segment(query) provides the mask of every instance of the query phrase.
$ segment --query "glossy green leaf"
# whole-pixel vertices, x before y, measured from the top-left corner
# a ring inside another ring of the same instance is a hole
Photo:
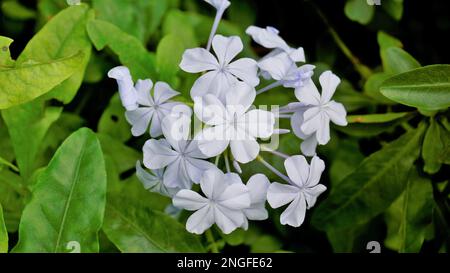
[[[87,30],[90,37],[97,50],[101,50],[108,46],[112,51],[118,55],[121,63],[129,68],[135,80],[136,79],[155,78],[156,75],[155,58],[154,54],[150,53],[146,49],[137,38],[123,31],[116,26],[108,22],[101,20],[90,20],[87,26]]]
[[[174,78],[180,69],[179,70],[179,65],[181,61],[182,56],[186,48],[183,45],[183,41],[178,37],[174,35],[168,35],[161,39],[158,45],[156,53],[156,61],[160,80],[167,82],[173,86]]]
[[[55,98],[64,103],[70,102],[73,98],[81,85],[87,65],[89,61],[91,53],[91,44],[86,33],[86,22],[94,16],[88,6],[83,4],[66,8],[54,17],[31,39],[17,60],[18,63],[23,63],[31,60],[45,62],[64,57],[73,55],[79,52],[83,53],[80,64],[74,74],[68,79],[53,89],[47,96],[49,98]],[[50,79],[47,76],[46,80]]]
[[[25,103],[38,97],[50,91],[57,86],[70,77],[79,70],[80,66],[85,58],[83,53],[79,53],[73,56],[52,61],[39,63],[23,64],[10,69],[0,70],[0,82],[2,83],[0,86],[0,109],[5,109],[20,104]]]
[[[21,176],[28,180],[36,166],[36,157],[42,144],[42,142],[49,128],[60,116],[62,109],[59,107],[50,107],[46,108],[43,102],[39,101],[33,101],[28,103],[11,108],[2,111],[3,118],[7,126],[16,157],[17,164],[19,168]]]
[[[372,20],[374,13],[375,10],[373,5],[369,5],[365,0],[347,0],[344,9],[345,14],[350,20],[355,21],[361,24],[365,25],[367,24]]]
[[[1,8],[3,14],[13,19],[21,20],[25,20],[32,19],[36,17],[36,12],[33,10],[28,8],[17,1],[15,0],[7,0],[2,3]]]
[[[19,244],[14,248],[14,252],[69,252],[71,242],[79,243],[81,252],[97,252],[99,248],[98,239],[98,232],[102,226],[106,195],[106,177],[105,166],[100,144],[94,133],[88,129],[82,128],[74,133],[62,144],[45,170],[39,175],[37,183],[33,188],[33,197],[24,210],[19,229]]]
[[[3,215],[3,211],[1,203],[0,204],[0,253],[7,253],[8,251],[8,235]]]
[[[424,160],[424,171],[430,174],[437,173],[441,167],[442,163],[448,162],[450,160],[447,157],[450,153],[449,151],[450,147],[448,146],[450,133],[433,118],[430,118],[430,125],[425,135],[423,144],[422,149],[422,157]]]
[[[123,142],[124,142],[131,138],[131,128],[127,121],[125,117],[125,110],[120,101],[119,93],[116,93],[111,99],[108,106],[102,114],[99,121],[97,126],[99,134],[100,133],[109,135]]]
[[[388,98],[397,102],[403,104],[413,107],[420,108],[427,110],[438,110],[450,107],[450,65],[431,65],[394,76],[391,78],[385,81],[381,87],[381,93]]]
[[[403,45],[401,41],[394,37],[383,31],[379,31],[377,35],[377,39],[380,49],[380,51],[384,50],[390,47],[394,47],[403,48]]]
[[[404,192],[401,195],[391,206],[387,211],[385,215],[388,231],[387,237],[385,241],[386,246],[394,250],[401,252],[419,252],[430,228],[432,225],[432,215],[434,204],[433,191],[430,179],[420,177],[414,169],[409,176]]]
[[[205,250],[201,243],[199,236],[188,233],[183,225],[164,213],[156,211],[141,203],[136,203],[131,200],[124,202],[116,198],[108,199],[108,203],[106,209],[103,230],[107,236],[118,248],[122,252],[204,252]]]
[[[380,88],[384,81],[385,81],[391,77],[392,77],[392,74],[381,72],[380,73],[376,73],[371,75],[367,80],[364,85],[364,94],[365,94],[371,98],[372,98],[378,102],[384,104],[393,105],[397,103],[387,98],[383,95],[381,94],[380,89]]]
[[[352,225],[357,225],[365,223],[388,208],[391,204],[401,193],[404,190],[408,173],[413,163],[418,157],[420,150],[420,146],[425,129],[425,127],[422,123],[417,129],[408,132],[396,140],[390,143],[368,157],[362,162],[354,172],[349,175],[335,187],[331,188],[330,194],[319,206],[314,212],[312,220],[313,225],[318,228],[324,230],[331,228],[341,229],[346,228]]]
[[[13,41],[13,40],[9,38],[4,36],[0,36],[0,70],[5,69],[3,68],[11,67],[14,65],[14,61],[11,59],[10,50],[9,48]]]
[[[381,51],[381,57],[383,65],[384,70],[386,73],[395,74],[406,72],[420,67],[421,66],[419,62],[407,52],[401,48],[397,47],[389,47]]]

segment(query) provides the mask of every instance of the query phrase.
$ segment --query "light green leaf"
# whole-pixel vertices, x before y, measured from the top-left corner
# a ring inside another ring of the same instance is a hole
[[[10,69],[0,70],[0,82],[2,83],[0,86],[0,109],[6,109],[32,100],[48,92],[61,83],[73,75],[79,69],[84,57],[84,53],[79,53],[73,56],[52,61],[41,63],[23,64]]]
[[[74,241],[80,244],[80,252],[99,252],[98,232],[102,226],[106,195],[106,178],[105,165],[100,145],[94,133],[88,129],[82,128],[71,135],[60,147],[47,167],[38,178],[38,182],[33,188],[33,197],[24,210],[19,229],[19,244],[14,248],[14,252],[68,252],[68,243]]]
[[[0,202],[3,207],[4,220],[6,225],[7,230],[11,233],[15,233],[17,231],[22,212],[25,204],[26,199],[28,196],[28,192],[23,183],[23,179],[18,175],[11,171],[5,169],[0,171]]]
[[[9,38],[4,36],[0,36],[0,70],[5,69],[3,68],[11,67],[14,65],[14,61],[11,58],[10,52],[9,48],[13,40]]]
[[[354,172],[349,175],[335,187],[332,187],[330,194],[320,205],[314,212],[312,220],[313,225],[319,229],[326,230],[331,228],[340,229],[346,228],[350,226],[363,224],[387,209],[390,205],[401,193],[404,190],[408,173],[413,163],[418,157],[423,134],[425,130],[425,125],[421,124],[417,129],[408,132],[396,140],[385,146],[365,159]]]
[[[351,115],[347,116],[347,121],[350,123],[383,123],[392,121],[406,116],[412,113],[406,112],[400,112],[398,113],[392,113],[378,114],[358,115]]]
[[[179,70],[179,65],[181,61],[181,58],[186,48],[184,47],[183,42],[178,36],[172,35],[167,35],[159,42],[156,53],[156,60],[159,76],[159,80],[167,82],[173,86],[174,84],[174,78]]]
[[[398,47],[389,47],[381,51],[381,57],[383,65],[384,70],[386,73],[395,74],[406,72],[421,66],[419,62],[415,59],[406,51]]]
[[[101,50],[108,46],[112,51],[118,55],[121,63],[129,68],[135,80],[138,79],[155,78],[157,74],[155,66],[155,58],[154,54],[150,53],[146,49],[137,38],[123,31],[116,26],[108,22],[100,20],[90,20],[87,26],[87,30],[90,37],[97,50]]]
[[[430,179],[419,177],[417,170],[412,170],[407,182],[405,190],[401,195],[391,206],[386,212],[385,217],[387,225],[388,231],[387,237],[385,241],[386,246],[394,250],[401,252],[419,252],[426,237],[428,231],[432,223],[432,215],[434,204],[433,191]]]
[[[2,3],[1,8],[3,14],[13,19],[21,20],[25,20],[32,19],[36,17],[36,13],[35,11],[24,6],[15,0],[7,0]]]
[[[116,93],[111,99],[108,106],[102,114],[99,121],[97,128],[99,133],[106,134],[111,136],[123,142],[124,142],[131,138],[131,128],[127,121],[125,117],[125,110],[122,105],[120,100],[119,93]]]
[[[3,210],[0,202],[0,253],[7,253],[8,251],[8,234],[6,229],[5,222],[3,216]]]
[[[388,79],[394,75],[388,73],[380,72],[381,73],[376,73],[371,75],[367,80],[364,85],[364,94],[372,98],[378,102],[384,104],[393,105],[397,103],[387,98],[383,95],[381,94],[380,89],[380,88],[384,81]]]
[[[15,165],[11,163],[7,160],[0,156],[0,165],[4,165],[8,167],[17,172],[20,170],[15,166]],[[1,171],[1,166],[0,169]]]
[[[386,1],[382,1],[382,5],[381,6],[391,17],[397,21],[400,21],[403,15],[403,0],[384,0]]]
[[[7,126],[16,157],[17,164],[19,168],[21,176],[25,179],[29,178],[36,167],[36,157],[46,134],[51,125],[59,118],[62,110],[60,107],[48,107],[47,109],[42,101],[33,101],[28,103],[11,108],[2,111],[3,118]]]
[[[450,65],[431,65],[394,76],[391,78],[385,81],[381,87],[381,93],[388,98],[397,102],[403,104],[413,107],[420,108],[427,110],[438,110],[450,107]]]
[[[69,103],[73,98],[81,85],[84,75],[91,53],[91,44],[86,33],[86,22],[94,16],[92,12],[87,5],[70,6],[59,13],[48,22],[29,42],[16,61],[21,64],[30,60],[44,62],[46,62],[75,54],[79,52],[83,53],[80,64],[74,74],[47,94],[47,98],[55,98],[64,103]],[[50,76],[44,79],[49,80]]]
[[[131,200],[124,202],[116,198],[108,199],[108,203],[106,209],[103,230],[107,236],[118,248],[122,252],[206,252],[200,241],[200,237],[187,232],[184,226],[169,216],[161,212],[156,211],[141,203],[134,202]]]
[[[422,150],[422,157],[424,160],[424,171],[430,174],[434,174],[438,172],[442,164],[449,160],[447,157],[450,153],[449,151],[450,147],[448,145],[449,140],[448,139],[450,135],[446,129],[437,122],[434,118],[430,118],[430,125],[425,135]]]
[[[403,48],[403,45],[401,41],[394,37],[383,31],[379,31],[377,34],[377,40],[380,48],[380,52],[390,47],[394,47]]]
[[[374,14],[374,7],[373,5],[369,5],[366,0],[347,0],[344,9],[345,14],[350,20],[355,21],[361,24],[365,25],[369,23],[372,19]]]

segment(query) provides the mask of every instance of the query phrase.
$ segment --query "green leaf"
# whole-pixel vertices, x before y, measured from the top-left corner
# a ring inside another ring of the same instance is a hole
[[[381,57],[383,65],[384,70],[386,73],[395,74],[406,72],[420,67],[420,63],[415,59],[406,51],[398,47],[389,47],[381,51]]]
[[[28,196],[28,192],[23,183],[23,179],[18,175],[11,171],[5,169],[0,171],[0,202],[3,207],[4,220],[6,225],[7,230],[11,233],[15,233],[17,231],[22,212],[25,204],[26,199]]]
[[[391,78],[385,81],[381,87],[381,93],[390,99],[402,104],[418,108],[422,108],[426,110],[438,110],[450,107],[450,65],[431,65],[394,76]]]
[[[381,1],[383,2],[381,6],[391,17],[397,21],[400,21],[403,15],[403,0],[388,0],[386,1]]]
[[[366,0],[347,0],[344,9],[345,14],[350,20],[355,21],[361,24],[366,25],[372,20],[374,13],[375,10],[373,5],[369,5]]]
[[[3,216],[3,210],[0,202],[0,253],[7,253],[8,251],[8,234],[6,228],[5,222]]]
[[[433,190],[430,180],[419,176],[414,169],[409,176],[404,192],[401,195],[391,206],[386,212],[385,217],[387,225],[388,231],[387,237],[385,241],[386,246],[394,250],[401,252],[419,252],[426,237],[428,231],[432,223],[432,214],[434,205]]]
[[[95,15],[87,5],[83,4],[69,7],[60,12],[47,23],[29,42],[18,58],[17,63],[23,63],[30,60],[46,62],[75,54],[79,52],[83,53],[78,67],[74,74],[68,79],[61,84],[55,87],[47,96],[47,98],[55,98],[64,103],[69,103],[73,98],[81,85],[87,65],[89,61],[92,49],[89,39],[86,33],[86,22]],[[49,80],[51,76],[44,79]]]
[[[312,220],[313,225],[318,228],[324,230],[331,228],[342,229],[353,225],[357,225],[365,223],[388,208],[393,201],[401,194],[405,187],[407,175],[413,163],[418,157],[420,150],[420,146],[425,127],[422,123],[417,129],[406,133],[398,139],[385,146],[365,159],[354,172],[349,175],[335,187],[332,188],[329,196],[314,212]]]
[[[138,203],[131,200],[124,202],[117,198],[108,199],[108,203],[106,209],[103,230],[107,236],[118,248],[122,252],[206,252],[200,241],[198,235],[191,234],[186,231],[184,226],[166,214],[154,210],[142,203]]]
[[[383,123],[392,121],[397,119],[402,118],[410,114],[412,114],[408,112],[401,112],[397,113],[392,113],[378,114],[358,115],[351,115],[347,116],[347,119],[348,123]]]
[[[170,83],[173,87],[174,83],[174,78],[179,70],[179,65],[181,61],[182,56],[186,48],[183,45],[183,41],[178,37],[174,35],[167,35],[159,42],[156,53],[156,60],[159,76],[159,80],[164,81]]]
[[[0,70],[4,69],[4,67],[10,67],[14,65],[14,61],[11,58],[10,52],[9,48],[13,40],[9,38],[4,36],[0,36]]]
[[[252,243],[251,248],[251,252],[254,253],[270,253],[281,250],[282,246],[282,243],[276,238],[272,236],[268,235],[262,235],[256,240]]]
[[[20,170],[15,166],[15,165],[11,163],[7,160],[3,158],[0,155],[0,165],[4,165],[8,167],[17,172]],[[1,166],[0,168],[1,170]]]
[[[447,130],[438,123],[434,118],[430,118],[430,125],[425,135],[423,144],[422,149],[422,157],[424,160],[424,171],[430,174],[434,174],[438,172],[442,164],[449,160],[445,158],[450,154],[449,152],[448,139],[450,135]]]
[[[3,14],[13,19],[22,20],[34,19],[36,17],[36,13],[35,11],[24,6],[18,2],[14,0],[7,0],[2,3],[1,8]]]
[[[97,50],[101,50],[108,46],[113,52],[117,54],[121,63],[129,68],[134,79],[138,79],[155,78],[157,74],[155,66],[155,58],[154,54],[150,53],[146,49],[137,38],[123,31],[116,26],[108,22],[100,20],[90,20],[87,26],[87,30],[90,37]]]
[[[42,144],[42,142],[50,126],[59,118],[62,110],[60,107],[51,107],[45,108],[44,103],[40,101],[34,101],[11,108],[2,111],[3,118],[8,128],[20,173],[23,178],[28,179],[36,167],[36,157]]]
[[[359,109],[369,107],[376,104],[371,98],[360,92],[356,91],[353,87],[350,82],[343,80],[337,89],[334,95],[334,99],[339,102],[343,103],[347,111],[351,112]]]
[[[106,134],[111,136],[123,142],[124,142],[131,138],[131,133],[130,126],[127,121],[125,117],[125,111],[122,105],[120,100],[119,93],[116,93],[111,99],[108,106],[102,114],[99,121],[97,128],[99,133]]]
[[[383,31],[379,31],[377,34],[377,40],[380,48],[380,52],[388,48],[393,47],[403,48],[403,45],[401,41],[394,37],[390,35]]]
[[[364,85],[364,94],[365,94],[371,98],[372,98],[378,102],[384,104],[393,105],[397,103],[387,98],[383,95],[381,94],[380,89],[380,88],[384,81],[385,81],[391,77],[392,77],[392,74],[382,72],[380,73],[376,73],[371,75],[367,80]]]
[[[73,75],[79,69],[84,57],[84,53],[79,53],[73,56],[52,61],[40,63],[25,64],[19,65],[13,68],[9,69],[0,70],[0,82],[2,83],[0,86],[0,109],[6,109],[32,100],[48,92]]]
[[[102,225],[105,206],[106,192],[106,177],[105,166],[100,144],[93,132],[86,128],[82,128],[74,133],[62,144],[45,170],[41,173],[33,190],[33,197],[24,210],[19,229],[19,244],[14,248],[14,252],[68,252],[68,243],[74,241],[80,244],[81,252],[98,252],[99,247],[98,238],[98,232]]]

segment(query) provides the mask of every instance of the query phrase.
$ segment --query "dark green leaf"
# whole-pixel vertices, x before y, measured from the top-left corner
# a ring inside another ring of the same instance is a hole
[[[425,135],[422,150],[422,156],[424,160],[424,171],[430,174],[437,173],[441,167],[441,164],[446,161],[446,157],[449,153],[448,140],[449,134],[446,129],[439,124],[434,118],[430,118],[430,125]]]
[[[99,121],[98,126],[98,132],[100,133],[109,135],[123,142],[127,141],[131,137],[131,133],[130,126],[127,121],[125,117],[125,110],[122,105],[120,100],[119,93],[116,93],[111,99],[108,106],[102,115]]]
[[[402,104],[427,110],[436,110],[445,109],[450,106],[450,65],[431,65],[394,76],[383,83],[381,87],[381,93],[390,99]]]
[[[100,144],[93,132],[88,129],[84,128],[72,134],[60,147],[46,169],[40,175],[36,184],[33,189],[33,197],[24,210],[19,229],[19,244],[14,248],[14,252],[68,252],[68,244],[73,241],[79,243],[81,252],[97,252],[99,248],[98,239],[98,232],[102,225],[106,194],[106,177],[105,166]]]
[[[383,95],[381,94],[380,89],[380,88],[384,81],[392,77],[392,74],[382,72],[380,73],[376,73],[371,75],[365,83],[364,86],[364,93],[375,100],[380,103],[385,104],[392,105],[397,103],[387,98]]]
[[[379,151],[374,153],[364,160],[353,173],[349,175],[335,187],[331,189],[331,192],[327,199],[320,204],[313,214],[312,222],[315,227],[325,230],[332,228],[340,229],[365,223],[388,208],[393,201],[401,194],[405,187],[408,173],[413,163],[418,157],[420,150],[420,145],[425,128],[422,123],[417,129],[409,132],[384,147]]]
[[[3,216],[3,210],[0,202],[0,253],[7,253],[8,251],[8,234],[6,229],[5,222]]]

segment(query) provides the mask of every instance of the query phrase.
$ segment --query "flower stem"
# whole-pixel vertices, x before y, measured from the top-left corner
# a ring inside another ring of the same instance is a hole
[[[208,51],[210,51],[212,43],[212,41],[216,32],[222,17],[225,10],[225,8],[221,8],[217,10],[217,11],[213,24],[208,41],[206,49]]]
[[[215,161],[215,166],[217,167],[219,163],[220,158],[220,154],[216,156]]]
[[[267,162],[260,156],[258,154],[257,159],[259,161],[267,168],[281,178],[287,182],[290,183],[290,179],[285,175],[283,174]]]
[[[281,152],[275,150],[265,149],[260,150],[263,151],[271,153],[282,158],[286,159],[290,157],[290,156]]]
[[[257,95],[261,94],[269,90],[282,85],[283,84],[279,81],[275,81],[277,82],[274,82],[263,88],[257,91],[256,94]]]
[[[207,239],[210,244],[211,252],[214,253],[219,253],[219,250],[216,243],[213,235],[211,231],[211,229],[207,229],[205,233]]]
[[[231,172],[230,166],[229,159],[228,149],[226,149],[224,154],[225,162],[226,169],[228,173]]]

